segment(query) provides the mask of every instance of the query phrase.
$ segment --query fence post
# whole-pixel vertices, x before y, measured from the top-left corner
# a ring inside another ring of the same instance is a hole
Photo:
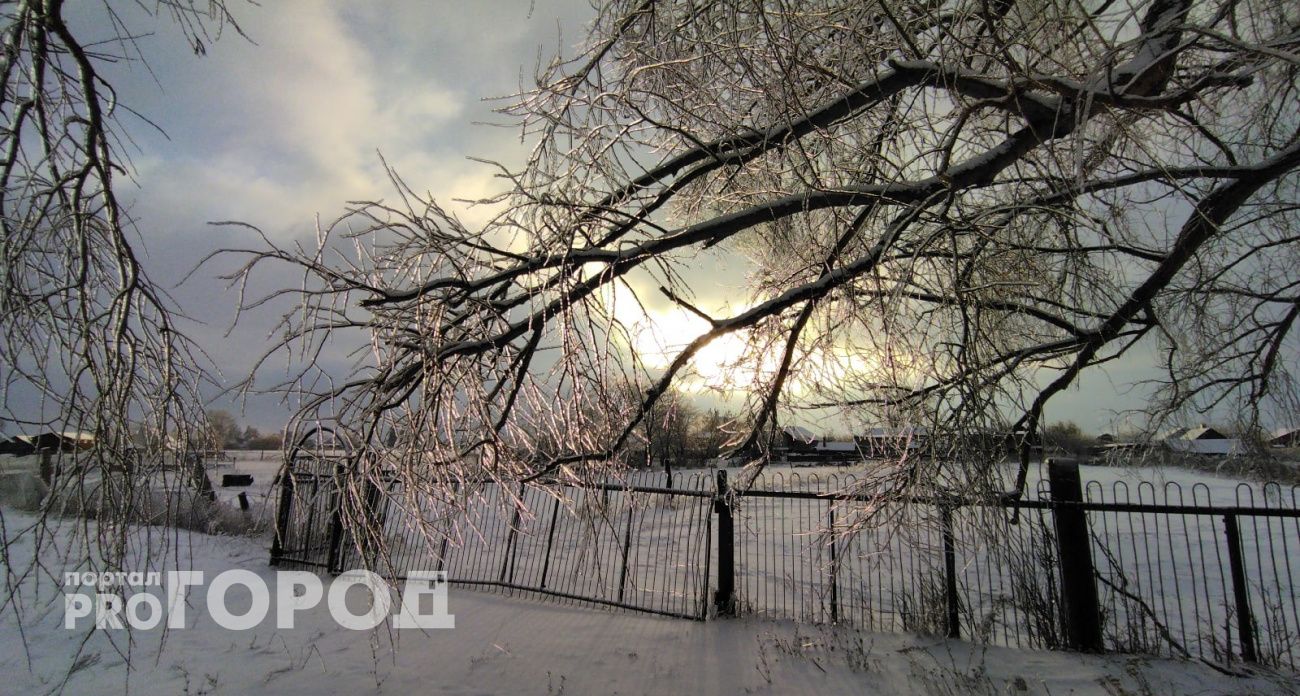
[[[832,623],[839,623],[839,607],[837,573],[838,560],[836,547],[834,501],[828,501],[828,520],[830,555],[830,614]]]
[[[369,475],[362,479],[364,494],[361,502],[363,506],[362,537],[355,545],[359,552],[359,561],[366,570],[379,570],[381,553],[377,540],[385,536],[385,528],[388,506],[384,489]],[[388,560],[390,566],[389,571],[399,572],[391,566],[392,560],[391,555]]]
[[[624,599],[628,573],[628,564],[634,508],[635,506],[632,491],[628,490],[624,494],[628,510],[627,520],[625,530],[622,548],[622,562],[619,581],[618,602],[623,603]]]
[[[1065,631],[1068,649],[1090,652],[1103,652],[1103,646],[1098,593],[1091,550],[1091,543],[1086,511],[1076,505],[1083,502],[1081,481],[1077,463],[1048,461],[1048,468],[1051,496],[1054,504],[1053,514],[1062,587]]]
[[[342,507],[346,493],[343,486],[343,478],[346,474],[345,462],[341,460],[336,464],[334,477],[332,481],[332,503],[330,537],[328,549],[327,571],[335,575],[341,572],[342,555],[344,540],[343,530]]]
[[[444,533],[440,543],[436,568],[436,572],[443,572],[446,568],[446,560],[449,544],[449,538],[452,532],[452,527],[450,523],[452,518],[448,514],[448,525]],[[452,486],[453,492],[459,493],[459,482],[453,479]],[[449,508],[455,509],[455,505],[454,501],[450,501]]]
[[[559,513],[560,513],[560,497],[557,495],[554,500],[552,512],[552,516],[549,527],[544,558],[544,562],[541,574],[539,588],[544,590],[546,587],[555,531]]]
[[[729,499],[729,487],[726,470],[717,470],[716,475],[716,488],[714,502],[714,511],[718,516],[717,549],[718,553],[717,588],[714,599],[714,603],[719,616],[734,616],[736,612],[735,597],[734,534],[732,508]]]
[[[283,552],[283,544],[290,522],[291,505],[293,501],[294,487],[293,471],[294,467],[294,461],[292,457],[280,478],[281,492],[270,556],[270,565],[274,567],[279,565]]]
[[[517,530],[521,516],[521,506],[526,484],[521,482],[519,486],[518,500],[514,505],[514,510],[508,533],[507,546],[498,582],[508,582],[513,585],[514,566],[517,543]]]
[[[954,509],[949,505],[941,505],[940,509],[945,568],[945,582],[947,613],[947,637],[952,638],[960,638],[959,597],[956,575],[955,552],[955,540],[952,515]]]
[[[1256,648],[1253,616],[1249,604],[1248,587],[1246,582],[1237,514],[1224,514],[1224,522],[1227,541],[1238,627],[1243,659],[1247,662],[1253,663],[1259,661]]]

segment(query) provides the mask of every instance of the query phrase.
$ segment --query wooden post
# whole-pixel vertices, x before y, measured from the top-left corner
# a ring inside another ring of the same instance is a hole
[[[54,471],[54,467],[52,463],[52,456],[50,450],[42,450],[39,454],[39,475],[42,481],[49,487],[53,486]]]
[[[734,616],[736,612],[735,583],[734,534],[732,510],[729,500],[729,487],[726,470],[718,470],[716,478],[716,489],[714,501],[714,511],[718,515],[717,550],[718,554],[717,585],[714,602],[718,616]]]
[[[202,454],[198,452],[190,452],[185,455],[189,460],[190,475],[195,488],[202,497],[211,502],[216,501],[216,494],[205,468]]]
[[[1224,517],[1225,531],[1227,541],[1238,630],[1243,660],[1253,663],[1258,661],[1253,616],[1250,606],[1244,566],[1238,522],[1236,514],[1226,514]]]
[[[1103,652],[1103,646],[1099,602],[1087,515],[1077,504],[1082,502],[1082,487],[1078,465],[1072,462],[1060,462],[1048,461],[1048,470],[1052,502],[1066,504],[1053,509],[1064,609],[1064,626],[1068,649],[1089,652]]]

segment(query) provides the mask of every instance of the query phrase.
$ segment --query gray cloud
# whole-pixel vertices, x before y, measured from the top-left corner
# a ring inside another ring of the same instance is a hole
[[[418,190],[429,190],[454,210],[451,198],[484,196],[494,184],[491,169],[466,159],[468,155],[518,162],[523,152],[516,133],[474,124],[499,119],[484,98],[516,92],[523,76],[531,76],[538,56],[556,51],[558,34],[573,38],[592,12],[584,3],[537,0],[532,9],[515,2],[403,2],[377,3],[296,1],[230,6],[251,42],[228,31],[198,58],[169,18],[156,20],[129,2],[113,8],[127,25],[144,34],[137,47],[148,63],[125,61],[103,67],[122,104],[154,124],[119,110],[134,167],[133,181],[120,191],[138,225],[143,261],[151,278],[170,290],[181,310],[192,319],[183,326],[211,357],[228,383],[240,379],[268,344],[267,335],[284,304],[247,316],[231,329],[238,295],[215,276],[232,269],[230,260],[207,265],[178,288],[173,285],[203,257],[220,248],[257,246],[257,236],[244,229],[210,226],[210,221],[237,220],[257,226],[279,243],[312,239],[316,216],[328,221],[339,214],[347,201],[390,194],[379,152]],[[116,36],[104,7],[88,3],[77,6],[74,27],[87,42]],[[277,426],[289,412],[271,399],[250,401],[247,419],[256,425]],[[262,275],[250,291],[269,292],[285,280]],[[346,356],[327,356],[331,371],[342,371]],[[214,405],[231,408],[230,399],[218,399]],[[480,214],[460,211],[471,222]]]

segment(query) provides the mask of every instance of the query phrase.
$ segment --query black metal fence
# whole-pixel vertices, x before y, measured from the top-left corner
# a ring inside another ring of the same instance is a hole
[[[904,631],[963,637],[1008,646],[1132,652],[1300,667],[1300,601],[1296,593],[1300,565],[1300,487],[1236,486],[1231,505],[1216,504],[1207,485],[1092,483],[1081,489],[1075,479],[1044,480],[1027,500],[976,501],[933,498],[878,499],[838,495],[858,483],[853,475],[773,475],[732,497],[736,552],[735,603],[738,611],[801,621],[843,623],[874,631]]]
[[[319,567],[335,572],[356,567],[372,568],[400,581],[413,571],[446,571],[451,583],[533,592],[555,597],[684,618],[703,619],[709,610],[713,477],[699,474],[679,478],[675,489],[616,484],[579,486],[550,483],[503,485],[493,482],[476,482],[459,489],[454,499],[439,498],[437,492],[408,491],[401,480],[388,480],[382,488],[369,483],[367,507],[377,529],[355,534],[342,518],[349,489],[337,458],[332,465],[308,457],[304,466],[295,465],[282,493],[278,529],[271,562]]]
[[[764,477],[742,490],[728,485],[725,472],[677,476],[675,488],[622,483],[589,486],[474,483],[448,501],[391,479],[364,491],[365,504],[349,506],[347,475],[338,459],[300,457],[284,481],[272,561],[326,568],[376,567],[394,578],[416,570],[444,570],[453,583],[487,586],[688,618],[735,613],[850,625],[868,630],[929,633],[1011,646],[1135,652],[1300,667],[1300,611],[1295,582],[1300,570],[1300,488],[1238,486],[1227,507],[1204,485],[1079,485],[1077,468],[1059,467],[1024,500],[962,500],[951,498],[892,498],[844,495],[858,483],[852,475],[778,474]],[[377,539],[372,543],[352,539],[343,518],[360,506],[374,523]]]
[[[1300,609],[1296,581],[1300,573],[1300,488],[1269,484],[1258,489],[1245,485],[1236,487],[1233,506],[1212,506],[1208,488],[1200,483],[1188,490],[1171,483],[1159,488],[1147,482],[1132,486],[1122,482],[1107,487],[1089,483],[1083,505],[1091,531],[1105,646],[1116,651],[1158,653],[1231,661],[1235,658],[1297,668],[1300,664]]]
[[[928,498],[885,499],[841,496],[837,493],[857,485],[854,475],[804,476],[796,474],[769,476],[736,498],[738,566],[737,603],[740,612],[806,621],[843,623],[878,632],[915,632],[968,638],[997,644],[1045,648],[1063,646],[1057,557],[1050,511],[1026,509],[1015,518],[1003,504]]]

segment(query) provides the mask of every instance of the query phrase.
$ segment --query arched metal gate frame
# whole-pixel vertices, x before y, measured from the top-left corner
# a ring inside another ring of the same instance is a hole
[[[358,462],[359,452],[346,433],[327,426],[316,426],[305,432],[288,451],[279,479],[281,490],[271,551],[271,566],[287,563],[322,568],[332,573],[342,572],[345,555],[351,546],[343,523],[342,514],[347,483]],[[321,445],[326,436],[333,442],[333,447]]]

